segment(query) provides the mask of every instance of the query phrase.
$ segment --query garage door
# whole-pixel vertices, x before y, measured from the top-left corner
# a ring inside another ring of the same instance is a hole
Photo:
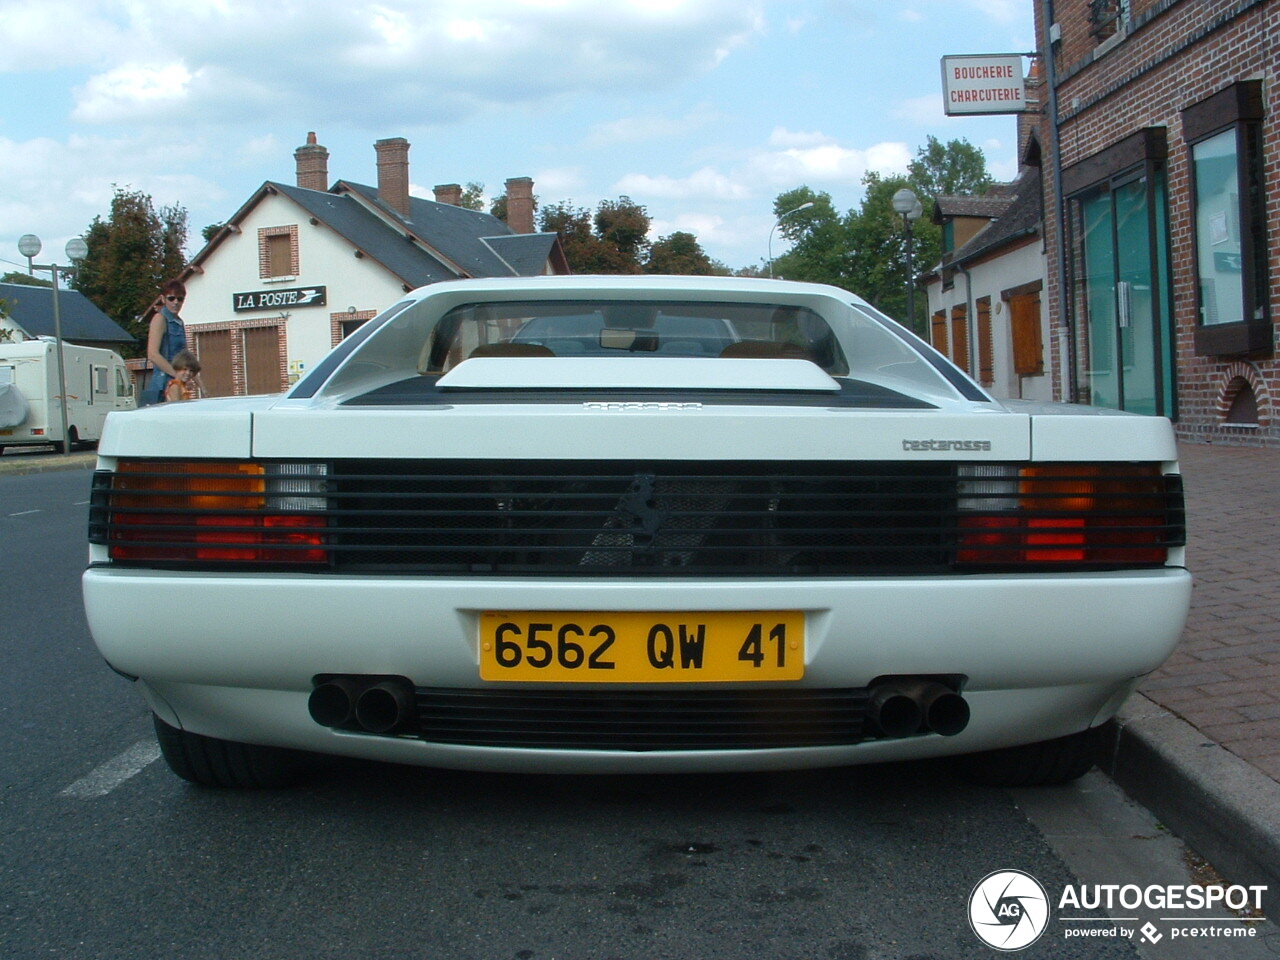
[[[245,329],[243,332],[247,390],[248,395],[280,393],[285,387],[281,369],[281,358],[278,326]]]
[[[202,366],[200,376],[203,396],[232,396],[234,392],[231,345],[231,332],[225,331],[199,332],[195,333],[195,349]]]

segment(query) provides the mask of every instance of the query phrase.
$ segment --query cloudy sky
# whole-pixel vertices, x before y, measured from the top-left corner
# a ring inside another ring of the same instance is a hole
[[[943,54],[1021,52],[1034,48],[1030,0],[275,0],[41,0],[0,0],[0,272],[25,263],[15,250],[18,235],[35,232],[46,242],[42,258],[62,258],[65,241],[107,211],[114,185],[143,190],[160,204],[184,204],[198,248],[200,228],[227,219],[264,180],[294,181],[293,151],[312,130],[330,151],[330,177],[376,184],[374,140],[398,135],[409,139],[412,192],[430,198],[433,184],[481,182],[493,196],[508,177],[531,176],[542,202],[569,201],[589,207],[624,194],[647,207],[656,237],[681,229],[695,233],[711,255],[736,268],[764,260],[774,195],[801,184],[829,192],[840,210],[857,205],[864,171],[900,172],[926,137],[965,138],[984,149],[993,174],[1006,179],[1015,171],[1013,117],[946,118],[942,109],[939,59]]]

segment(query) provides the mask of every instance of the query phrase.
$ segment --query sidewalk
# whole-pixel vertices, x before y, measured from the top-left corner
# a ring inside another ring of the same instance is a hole
[[[1118,719],[1113,754],[1103,767],[1122,787],[1236,883],[1268,883],[1267,915],[1280,915],[1280,559],[1276,535],[1280,528],[1280,450],[1182,443],[1178,448],[1186,493],[1188,533],[1187,563],[1194,577],[1192,608],[1183,640],[1168,662],[1143,682]]]
[[[1171,659],[1139,688],[1147,697],[1182,717],[1210,738],[1272,777],[1280,781],[1280,544],[1280,450],[1181,444],[1179,450],[1186,491],[1188,519],[1188,565],[1195,579],[1192,610],[1184,640]]]

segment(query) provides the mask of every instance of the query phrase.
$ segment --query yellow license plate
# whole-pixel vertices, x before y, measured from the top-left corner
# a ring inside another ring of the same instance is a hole
[[[11,429],[0,429],[0,436],[12,436],[15,432]]]
[[[530,681],[560,683],[640,683],[782,681],[800,680],[804,675],[805,653],[804,613],[800,611],[611,612],[490,612],[483,612],[480,619],[480,677],[487,681]]]

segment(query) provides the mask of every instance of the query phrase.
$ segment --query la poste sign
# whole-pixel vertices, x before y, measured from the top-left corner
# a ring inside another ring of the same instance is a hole
[[[945,111],[947,115],[1004,114],[1021,112],[1027,109],[1023,59],[1021,54],[943,56],[941,61]]]

